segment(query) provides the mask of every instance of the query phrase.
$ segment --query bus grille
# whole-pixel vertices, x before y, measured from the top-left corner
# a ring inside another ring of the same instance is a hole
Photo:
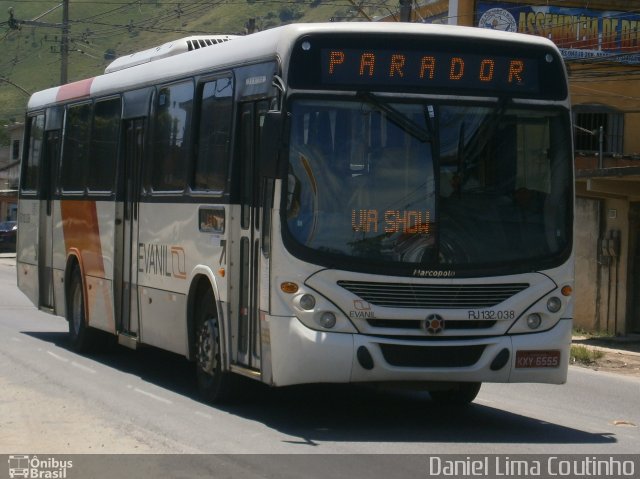
[[[480,358],[486,345],[448,346],[431,347],[415,346],[408,346],[379,343],[385,361],[393,366],[402,367],[438,368],[453,367],[468,367],[474,365]]]
[[[466,284],[458,285],[382,283],[351,281],[338,281],[338,285],[371,304],[384,307],[409,308],[429,308],[468,309],[489,308],[499,304],[527,288],[530,284],[522,283],[498,284]]]
[[[422,330],[423,326],[424,320],[406,320],[384,319],[366,319],[367,323],[372,327],[377,328],[390,328],[410,330]],[[476,330],[489,329],[496,325],[497,320],[452,320],[446,322],[446,330]]]

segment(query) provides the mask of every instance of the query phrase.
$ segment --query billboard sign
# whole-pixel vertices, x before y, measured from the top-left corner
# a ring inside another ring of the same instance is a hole
[[[479,2],[477,9],[477,23],[479,27],[543,36],[553,41],[561,51],[564,58],[568,60],[591,59],[598,59],[630,64],[640,64],[640,14],[632,12],[610,11],[552,6],[526,6],[510,3]]]

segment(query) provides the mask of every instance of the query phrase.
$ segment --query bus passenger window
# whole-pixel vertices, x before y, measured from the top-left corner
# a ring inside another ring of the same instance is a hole
[[[90,155],[91,166],[88,170],[87,184],[89,191],[111,192],[113,188],[115,176],[121,104],[119,98],[95,103],[93,127],[91,138]]]
[[[23,166],[21,187],[22,191],[34,191],[38,188],[38,184],[40,173],[40,159],[42,148],[42,144],[44,124],[44,115],[41,114],[29,119],[28,137],[27,142],[28,151]]]
[[[92,105],[87,103],[81,105],[69,107],[66,113],[64,139],[64,143],[63,147],[64,155],[61,166],[61,182],[63,191],[70,192],[80,192],[84,191],[85,183],[85,172],[87,168],[89,160],[89,143]]]
[[[153,164],[151,168],[151,185],[154,191],[180,191],[184,190],[188,165],[191,124],[191,114],[193,102],[193,86],[192,81],[168,86],[159,89],[156,99],[155,120],[153,139]]]
[[[205,83],[199,92],[201,108],[199,114],[199,122],[196,157],[195,172],[192,184],[193,190],[216,191],[221,191],[225,189],[230,148],[230,140],[233,110],[233,83],[231,78],[225,78]]]

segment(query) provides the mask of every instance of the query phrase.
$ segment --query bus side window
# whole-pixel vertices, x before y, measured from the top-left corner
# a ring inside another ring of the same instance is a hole
[[[43,133],[45,121],[44,113],[30,118],[29,117],[27,146],[23,163],[23,167],[21,187],[22,191],[34,192],[38,189],[40,174],[40,160],[43,142]]]
[[[93,126],[90,145],[90,156],[92,165],[87,174],[87,184],[89,191],[109,192],[113,191],[115,177],[121,107],[120,98],[97,102],[95,105]]]
[[[151,185],[154,191],[181,191],[185,189],[188,165],[192,116],[193,97],[194,89],[192,81],[170,85],[160,88],[156,97],[155,119],[152,143],[153,161],[151,168]]]
[[[63,155],[61,167],[61,184],[64,192],[83,192],[85,185],[85,174],[89,161],[89,143],[92,105],[89,103],[69,107],[66,112],[64,131],[64,136]]]
[[[193,190],[221,192],[225,190],[227,175],[227,170],[230,152],[232,118],[233,114],[233,82],[231,78],[222,78],[217,80],[208,82],[199,88],[199,102],[200,106],[198,134],[196,149],[195,169],[192,184]]]

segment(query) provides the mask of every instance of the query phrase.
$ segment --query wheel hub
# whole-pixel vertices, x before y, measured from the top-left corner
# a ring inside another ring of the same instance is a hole
[[[213,374],[216,366],[216,330],[214,321],[210,319],[203,323],[199,331],[197,341],[197,360],[199,368],[203,371],[209,374]]]

